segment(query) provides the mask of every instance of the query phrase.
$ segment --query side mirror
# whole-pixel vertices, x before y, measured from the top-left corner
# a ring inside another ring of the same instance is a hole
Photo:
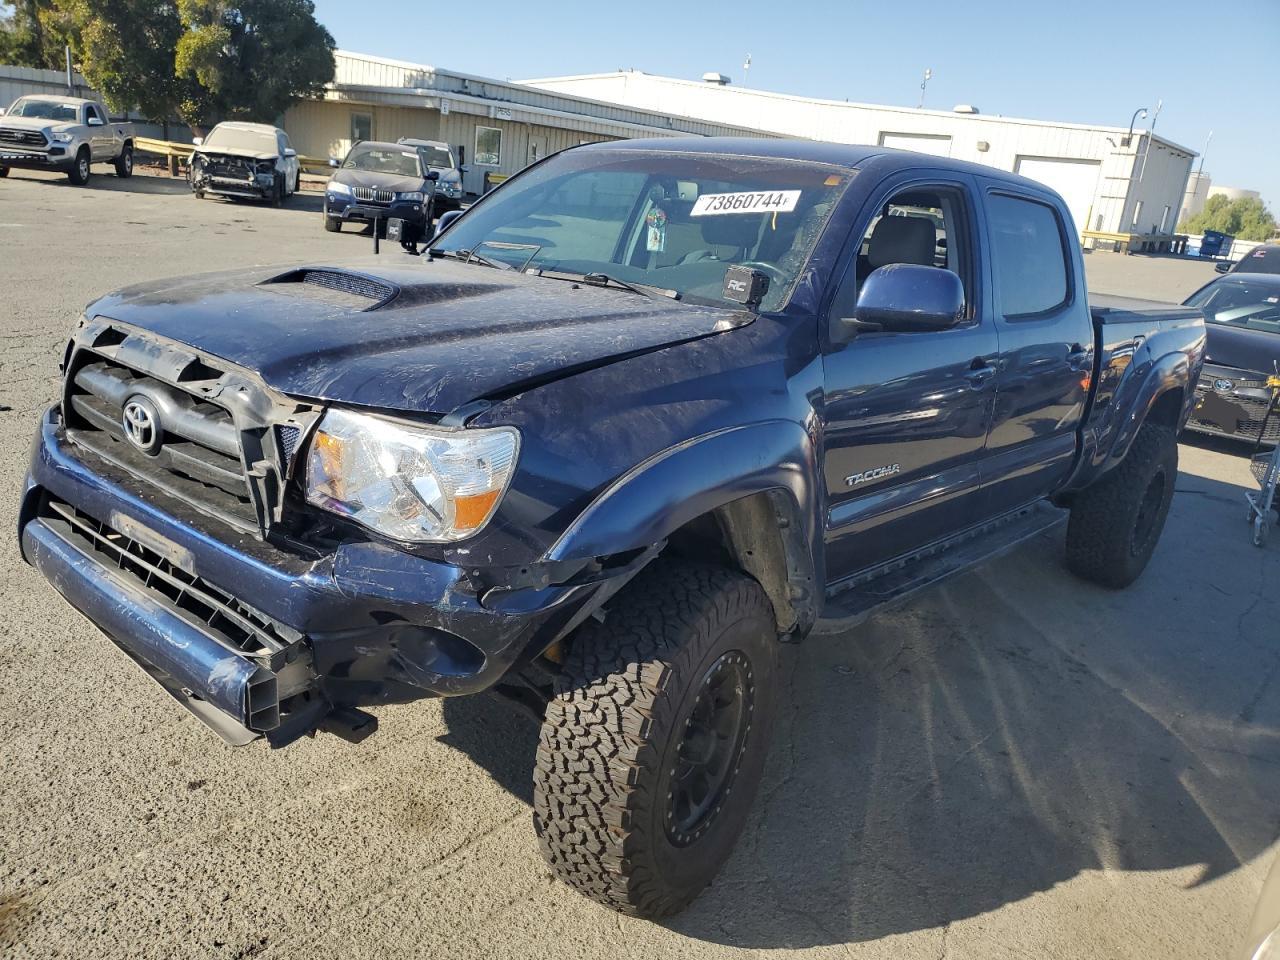
[[[0,107],[0,116],[4,116],[7,112],[7,108],[3,107]]]
[[[292,158],[297,156],[297,152],[292,148],[286,148],[285,153],[285,158]]]
[[[468,173],[470,168],[469,164],[464,164],[458,167],[458,168],[461,173]]]
[[[193,138],[192,142],[194,146],[202,146],[205,138],[197,136]]]
[[[439,172],[435,170],[429,170],[424,177],[428,181],[439,181]]]
[[[336,158],[329,158],[328,162],[328,166],[332,168],[338,168],[340,164]]]
[[[441,215],[438,220],[433,240],[438,237],[455,221],[464,214],[462,210],[450,210]]]
[[[1219,261],[1215,263],[1215,272],[1219,274],[1227,274],[1232,270],[1233,263],[1229,261]]]
[[[91,116],[87,118],[87,126],[103,126],[104,124],[103,120],[96,116]]]
[[[922,332],[943,330],[955,326],[963,316],[965,301],[963,285],[957,274],[941,268],[910,264],[890,264],[872,271],[863,283],[852,317],[843,321],[855,330],[874,331]]]

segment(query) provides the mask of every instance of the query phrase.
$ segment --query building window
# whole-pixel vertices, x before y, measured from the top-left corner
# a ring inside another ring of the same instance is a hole
[[[351,113],[351,140],[353,145],[373,138],[373,121],[372,114],[366,113]]]
[[[474,161],[477,165],[491,166],[499,166],[501,162],[502,129],[484,126],[476,126]]]
[[[1131,229],[1135,230],[1139,229],[1139,224],[1143,205],[1143,201],[1137,201],[1134,208],[1134,212],[1131,225]]]
[[[1168,227],[1168,223],[1171,211],[1171,207],[1167,205],[1163,209],[1162,217],[1159,229],[1159,233],[1164,233]]]

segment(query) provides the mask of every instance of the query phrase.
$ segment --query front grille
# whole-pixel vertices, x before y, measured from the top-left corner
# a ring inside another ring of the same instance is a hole
[[[200,355],[185,345],[101,316],[82,325],[68,349],[64,369],[62,416],[66,437],[82,450],[97,456],[108,476],[122,474],[152,486],[194,509],[264,539],[277,523],[286,527],[287,491],[301,440],[320,414],[320,407],[276,394],[253,373],[213,357]],[[139,420],[155,429],[139,431]]]
[[[1232,407],[1238,408],[1239,414],[1234,417],[1233,423],[1221,423],[1200,419],[1194,411],[1189,421],[1190,427],[1217,433],[1234,434],[1245,440],[1256,440],[1263,428],[1269,405],[1266,400],[1229,396],[1228,400]],[[1266,423],[1266,430],[1262,438],[1263,443],[1274,444],[1280,441],[1280,411]],[[1207,391],[1202,383],[1198,393],[1202,395]],[[1208,391],[1212,391],[1211,382]]]
[[[354,197],[358,200],[366,202],[372,202],[380,204],[390,204],[394,198],[394,192],[390,190],[359,186],[352,187]]]
[[[140,477],[151,480],[181,498],[209,503],[220,512],[251,523],[256,515],[242,466],[239,435],[229,410],[100,355],[84,354],[78,360],[67,384],[66,407],[73,439]],[[161,435],[158,448],[151,452],[141,450],[127,439],[124,409],[134,397],[147,400],[158,415]]]
[[[24,130],[0,127],[0,143],[28,147],[47,147],[47,139],[43,133],[36,131]]]
[[[179,557],[165,557],[149,546],[55,498],[49,497],[41,511],[41,518],[67,540],[105,566],[119,571],[142,586],[147,592],[162,597],[168,606],[199,622],[203,630],[232,652],[249,657],[275,661],[265,665],[279,670],[290,651],[302,641],[302,634],[272,619],[198,575]]]

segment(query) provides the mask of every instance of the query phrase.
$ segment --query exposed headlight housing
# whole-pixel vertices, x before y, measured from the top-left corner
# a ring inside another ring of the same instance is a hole
[[[331,180],[327,185],[327,190],[332,193],[349,196],[353,194],[350,186],[341,182]]]
[[[409,192],[397,192],[395,195],[397,200],[404,202],[416,203],[420,203],[424,201],[424,193],[420,191],[413,191]]]
[[[334,408],[324,415],[309,446],[306,476],[307,502],[351,519],[394,540],[414,542],[457,542],[478,532],[489,522],[514,472],[520,436],[513,427],[449,430],[400,422]]]
[[[69,132],[55,132],[51,134],[51,140],[55,142],[64,143],[71,143],[74,139],[74,135]]]

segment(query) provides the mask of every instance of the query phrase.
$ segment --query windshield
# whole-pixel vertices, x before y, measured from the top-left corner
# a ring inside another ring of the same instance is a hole
[[[343,164],[343,169],[352,169],[415,178],[421,177],[422,173],[417,152],[413,149],[393,145],[381,146],[361,144],[353,148]]]
[[[429,167],[452,169],[454,165],[449,151],[445,148],[433,146],[417,146],[417,151],[421,158],[424,168]]]
[[[230,149],[275,155],[278,151],[276,139],[274,131],[247,130],[219,125],[209,134],[204,143],[204,148]]]
[[[777,309],[786,299],[830,213],[853,174],[852,170],[815,163],[773,159],[663,153],[655,151],[591,149],[566,151],[529,170],[482,202],[445,233],[433,250],[441,252],[471,251],[528,271],[596,274],[673,291],[694,302],[724,304],[725,271],[735,263],[752,267],[770,278],[760,309]]]
[[[1187,301],[1187,305],[1200,308],[1209,322],[1280,334],[1280,284],[1233,278],[1223,278],[1196,293]]]
[[[10,115],[21,117],[47,119],[58,121],[75,122],[77,118],[77,105],[51,100],[31,98],[21,98],[14,106]]]

